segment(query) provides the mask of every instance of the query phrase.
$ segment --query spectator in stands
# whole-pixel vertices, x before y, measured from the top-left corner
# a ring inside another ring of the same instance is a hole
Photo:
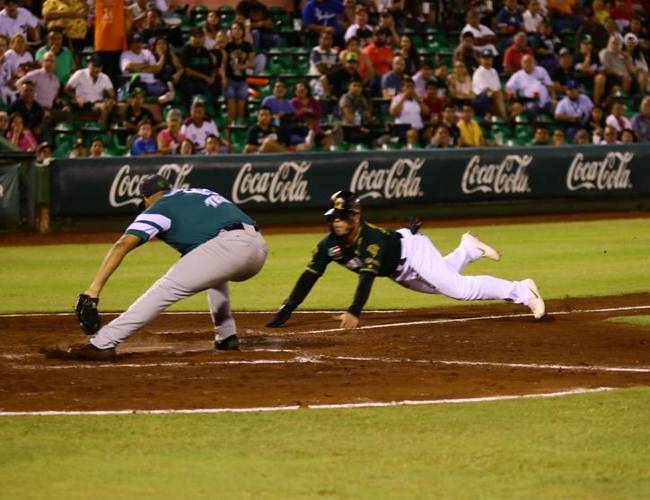
[[[10,105],[8,110],[10,115],[18,112],[23,118],[24,126],[31,131],[36,137],[40,136],[44,118],[44,110],[34,98],[35,93],[33,81],[25,80],[18,86],[19,93],[19,97]]]
[[[20,78],[28,71],[35,69],[41,65],[39,64],[34,64],[32,54],[27,49],[25,37],[20,33],[13,36],[10,41],[10,49],[5,52],[5,58],[8,63],[13,78]]]
[[[564,131],[560,128],[555,128],[553,131],[551,139],[551,145],[557,147],[564,146],[566,143],[566,136]]]
[[[522,15],[517,4],[517,0],[505,0],[503,8],[498,12],[495,19],[497,34],[501,36],[512,37],[515,33],[519,32],[523,22]]]
[[[555,120],[566,126],[569,133],[570,138],[576,133],[578,129],[587,125],[591,116],[593,104],[590,98],[582,93],[579,84],[574,80],[568,80],[565,86],[566,96],[558,102],[555,111]]]
[[[102,62],[100,57],[95,54],[89,59],[88,68],[77,70],[70,78],[66,86],[65,91],[72,99],[72,107],[81,110],[91,110],[99,113],[98,123],[106,128],[116,101],[116,97],[112,82],[106,74],[102,72]]]
[[[637,140],[635,136],[634,131],[630,129],[625,129],[620,133],[620,137],[621,143],[626,144],[632,144],[636,142],[637,142]]]
[[[536,59],[542,67],[544,67],[547,71],[552,72],[557,66],[556,54],[560,48],[561,40],[553,32],[552,24],[549,20],[545,20],[541,23],[538,34],[533,38],[534,50],[534,54]]]
[[[131,32],[135,32],[139,31],[143,29],[149,2],[149,0],[134,0],[128,7],[128,12],[127,17],[130,15],[132,26]]]
[[[406,35],[402,35],[400,38],[399,46],[395,53],[401,55],[405,61],[405,74],[413,76],[421,66],[421,59],[415,46],[414,46],[410,37]]]
[[[393,58],[392,65],[393,70],[383,75],[381,81],[382,96],[386,99],[391,99],[399,93],[402,86],[402,82],[405,76],[405,72],[406,62],[402,56],[398,55]]]
[[[506,84],[506,91],[511,99],[521,101],[525,108],[534,113],[541,111],[549,111],[551,107],[555,104],[555,93],[552,82],[546,70],[542,67],[536,65],[534,57],[530,55],[525,55],[522,59],[522,69],[514,73],[509,79]]]
[[[320,79],[326,97],[338,99],[347,91],[349,84],[353,79],[362,81],[361,76],[357,71],[359,58],[356,53],[351,52],[346,55],[342,68],[334,71],[327,75],[322,76]]]
[[[123,76],[131,79],[131,84],[134,84],[132,76],[137,75],[137,86],[141,86],[146,90],[147,94],[153,97],[159,97],[168,90],[167,85],[155,77],[155,74],[159,72],[162,68],[162,60],[158,61],[149,49],[143,47],[143,39],[137,32],[129,36],[129,50],[124,51],[121,55],[120,60],[120,66]]]
[[[433,73],[433,68],[428,62],[424,61],[421,66],[418,72],[413,75],[413,79],[415,86],[415,90],[417,95],[422,98],[426,93],[426,86],[429,81],[437,81],[437,80]]]
[[[542,22],[544,18],[543,12],[540,4],[539,0],[531,0],[528,5],[528,9],[523,13],[522,18],[524,31],[528,34],[532,34],[537,33]]]
[[[536,127],[533,139],[529,145],[536,146],[546,146],[550,144],[548,129],[540,126],[541,127]]]
[[[632,129],[640,142],[650,142],[650,96],[645,96],[642,100],[640,106],[640,111],[633,118],[631,123],[632,125]]]
[[[368,55],[361,50],[359,39],[356,37],[352,37],[347,41],[346,48],[339,55],[339,61],[345,61],[348,53],[355,53],[358,57],[358,65],[357,70],[366,86],[374,77],[374,69]]]
[[[182,156],[190,156],[196,154],[196,149],[194,143],[189,139],[186,138],[182,140],[178,150],[178,154]]]
[[[9,61],[6,60],[5,54],[8,49],[9,39],[4,35],[0,35],[0,98],[5,105],[11,104],[16,97],[14,82]]]
[[[606,86],[612,90],[621,89],[626,93],[630,93],[633,69],[633,64],[630,57],[621,50],[621,44],[619,40],[616,36],[611,36],[609,40],[607,48],[602,50],[599,55],[603,70],[607,79]],[[596,87],[594,90],[594,102],[598,104],[604,95],[596,95]]]
[[[35,153],[35,163],[37,167],[41,167],[48,166],[52,160],[52,156],[53,152],[52,147],[48,142],[44,141],[39,144],[36,148]]]
[[[478,54],[474,46],[474,36],[469,30],[461,36],[461,44],[454,50],[453,57],[453,61],[462,61],[471,73],[478,67],[479,63]]]
[[[89,152],[89,158],[101,158],[111,156],[106,153],[105,149],[105,145],[102,139],[98,137],[94,137],[91,142]]]
[[[61,31],[57,29],[53,29],[48,32],[46,45],[39,48],[36,53],[35,57],[37,61],[41,61],[47,52],[51,52],[55,55],[56,63],[54,73],[58,78],[61,85],[65,86],[72,72],[75,68],[75,63],[73,55],[68,47],[63,46],[63,35]]]
[[[486,144],[482,131],[478,123],[474,118],[474,110],[470,104],[463,105],[461,118],[458,120],[457,124],[460,134],[459,146],[464,147],[478,147],[485,146]]]
[[[222,80],[220,76],[223,68],[217,67],[215,57],[204,46],[205,33],[199,28],[193,28],[190,33],[189,41],[182,49],[180,58],[184,71],[180,82],[180,86],[185,97],[187,104],[190,104],[194,95],[201,95],[205,96],[215,103],[221,92],[221,86]]]
[[[27,9],[23,7],[21,0],[5,0],[4,4],[4,8],[0,13],[0,34],[10,38],[19,33],[36,45],[40,43],[40,23],[38,18]],[[44,12],[47,0],[43,6]]]
[[[38,144],[38,142],[31,131],[24,125],[23,116],[19,113],[14,113],[10,115],[8,131],[6,133],[6,138],[10,143],[24,151],[34,151]]]
[[[427,146],[427,148],[445,148],[454,147],[454,143],[452,142],[452,138],[448,127],[444,125],[439,125],[435,130],[434,134],[431,141]]]
[[[420,135],[418,130],[414,129],[409,129],[406,133],[406,145],[401,149],[421,149],[422,147],[420,140]]]
[[[605,125],[605,115],[602,108],[596,105],[592,110],[590,119],[587,128],[592,134],[592,142],[595,144],[599,144],[603,136]]]
[[[156,38],[164,38],[168,40],[169,44],[175,47],[179,47],[183,46],[183,35],[179,28],[175,27],[171,27],[164,23],[162,17],[162,12],[157,8],[152,6],[148,8],[145,19],[143,28],[139,32],[145,42],[150,46]]]
[[[257,123],[249,129],[246,143],[243,153],[250,153],[283,152],[287,151],[288,141],[277,126],[272,123],[273,118],[272,111],[267,107],[263,106],[258,110],[257,117]]]
[[[253,68],[254,64],[254,54],[252,46],[243,39],[245,28],[242,23],[234,22],[230,30],[231,36],[231,41],[225,46],[226,58],[224,62],[226,87],[224,92],[227,106],[228,123],[232,123],[236,121],[242,122],[245,118],[245,111],[248,95],[247,72]]]
[[[522,32],[518,32],[513,39],[513,43],[505,51],[503,63],[504,71],[508,76],[521,69],[521,58],[525,55],[533,55],[533,51],[527,44],[526,34]]]
[[[293,114],[294,110],[292,103],[286,98],[287,88],[285,83],[280,80],[276,80],[273,87],[273,94],[263,99],[262,106],[268,107],[272,113],[276,124],[278,124],[282,115],[287,114]]]
[[[474,45],[476,49],[481,52],[488,50],[495,56],[499,56],[499,52],[494,44],[497,42],[497,37],[495,33],[486,26],[480,23],[480,18],[478,13],[474,8],[467,13],[466,19],[467,23],[461,32],[461,36],[467,32],[471,32],[474,37]]]
[[[586,129],[579,129],[575,135],[574,137],[573,144],[578,145],[588,145],[592,144],[592,142],[589,133]]]
[[[162,95],[158,98],[159,103],[164,104],[172,101],[175,96],[176,89],[181,82],[184,72],[184,68],[180,59],[175,52],[171,51],[168,43],[165,38],[157,38],[154,44],[154,55],[156,59],[156,65],[157,71],[154,76],[166,85],[167,92]],[[218,69],[222,67],[223,56],[220,51],[213,50],[212,53],[215,57],[217,62],[215,64]],[[215,83],[219,82],[217,86],[221,86],[220,85],[222,75],[219,71],[215,79]]]
[[[236,8],[236,13],[250,21],[250,28],[254,43],[254,47],[260,51],[265,52],[279,45],[280,40],[278,35],[274,33],[274,27],[270,12],[267,6],[258,0],[241,0]]]
[[[134,141],[131,148],[131,154],[134,156],[149,155],[153,155],[157,154],[157,147],[156,142],[152,135],[152,126],[150,122],[146,121],[139,122],[137,133],[137,137]]]
[[[454,107],[450,105],[446,105],[443,109],[441,123],[447,130],[446,131],[448,136],[449,144],[454,147],[458,145],[460,140],[460,131],[457,125],[456,113]]]
[[[357,125],[369,125],[373,120],[372,107],[366,98],[363,94],[363,87],[360,79],[354,79],[349,82],[348,92],[341,97],[339,101],[339,110],[345,106],[351,108],[353,113],[355,116],[355,121]]]
[[[628,2],[625,0],[614,0],[614,1],[609,10],[609,18],[615,22],[619,31],[624,31],[629,27],[632,19],[632,1]]]
[[[475,97],[472,86],[472,79],[465,66],[461,61],[454,62],[452,74],[448,77],[447,81],[449,92],[449,97],[454,104],[460,107],[466,104],[471,104],[471,103]]]
[[[558,66],[551,74],[555,90],[558,93],[565,93],[565,86],[568,81],[577,79],[577,75],[574,67],[572,54],[568,48],[565,47],[560,50],[558,56]]]
[[[351,37],[355,36],[359,39],[361,47],[365,47],[371,43],[374,27],[368,24],[368,12],[366,7],[359,3],[355,8],[355,22],[349,26],[345,32],[344,38],[346,43],[348,42]]]
[[[624,104],[621,100],[615,100],[611,107],[611,113],[607,117],[605,121],[606,125],[614,127],[619,134],[625,129],[633,128],[631,122],[628,118],[624,116],[625,109]]]
[[[632,63],[632,73],[634,81],[637,83],[639,91],[643,93],[647,91],[649,70],[647,61],[641,48],[637,36],[632,33],[627,33],[624,37],[624,51],[626,55]]]
[[[577,78],[583,81],[593,81],[598,70],[597,57],[593,52],[592,47],[592,42],[591,37],[586,35],[579,44],[579,50],[576,59],[575,69],[577,74]]]
[[[205,146],[202,152],[205,155],[216,155],[221,153],[220,144],[219,138],[213,135],[209,135],[206,139]]]
[[[5,111],[0,111],[0,136],[5,137],[8,130],[9,124],[9,116],[7,112]]]
[[[597,56],[601,50],[607,46],[609,36],[603,25],[597,22],[592,8],[586,7],[583,12],[583,21],[576,33],[576,47],[579,48],[579,45],[585,37],[589,36],[592,42],[593,56]]]
[[[395,119],[395,125],[393,135],[399,136],[400,140],[405,139],[408,129],[422,130],[424,126],[422,118],[422,114],[429,115],[429,110],[415,91],[415,84],[411,78],[407,77],[403,79],[401,86],[401,92],[393,97],[390,104],[389,112]]]
[[[376,95],[380,86],[381,77],[392,70],[391,66],[393,58],[393,51],[391,47],[387,42],[387,38],[390,36],[390,32],[385,28],[380,28],[375,31],[373,38],[373,42],[362,50],[369,58],[373,67],[375,75],[375,80],[370,85],[370,91],[372,95]]]
[[[480,60],[480,65],[474,72],[472,78],[472,90],[475,96],[473,106],[477,113],[482,116],[491,110],[500,117],[506,118],[507,114],[504,95],[498,73],[492,66],[492,61],[493,57],[490,51],[485,50],[481,55]]]
[[[330,32],[322,31],[319,37],[319,44],[312,49],[310,55],[310,64],[309,75],[316,76],[322,76],[330,74],[333,71],[338,68],[338,61],[339,57],[336,50],[333,47],[333,36]]]
[[[205,35],[204,47],[211,52],[214,49],[217,43],[217,37],[221,34],[225,35],[225,33],[221,26],[219,14],[216,10],[210,10],[207,15],[205,24],[203,28]]]
[[[575,14],[580,7],[577,3],[577,0],[547,0],[547,6],[550,16],[553,21],[554,27],[557,31],[561,31],[575,28],[579,20]]]
[[[86,2],[82,0],[45,0],[42,9],[43,17],[48,30],[63,28],[65,36],[74,49],[74,51],[79,53],[83,50],[88,29],[88,6]]]
[[[593,0],[592,7],[596,21],[600,24],[604,26],[607,20],[610,16],[608,7],[605,0]]]
[[[326,31],[335,36],[341,33],[341,23],[344,7],[342,2],[338,0],[308,0],[302,10],[302,20],[303,26],[309,33],[316,34]]]
[[[128,130],[129,134],[133,134],[137,132],[140,123],[147,121],[152,127],[155,123],[154,117],[151,111],[144,106],[146,93],[144,89],[140,87],[135,87],[131,92],[128,101],[128,105],[124,113],[123,126]]]
[[[429,113],[425,118],[428,118],[427,123],[431,125],[436,125],[440,123],[442,118],[442,112],[446,105],[446,100],[438,95],[438,83],[434,80],[429,80],[425,86],[425,95],[422,97],[422,101]]]
[[[603,145],[614,145],[621,144],[618,137],[618,132],[613,126],[608,125],[604,127],[603,138],[598,144]]]
[[[647,30],[642,23],[641,19],[637,15],[632,19],[629,30],[629,33],[633,34],[637,37],[640,46],[642,50],[646,50],[650,48],[650,42],[647,37]]]
[[[320,121],[323,115],[320,104],[315,98],[310,95],[309,85],[304,81],[297,81],[295,89],[295,96],[291,101],[294,111],[295,116],[301,124],[312,130],[317,134],[320,132]]]
[[[612,37],[613,36],[617,38],[622,46],[623,44],[623,34],[618,29],[616,22],[610,18],[606,22],[604,27],[608,34],[608,37]]]
[[[31,71],[16,82],[19,86],[24,80],[29,80],[34,83],[35,93],[35,99],[43,108],[46,112],[53,109],[55,105],[55,100],[59,92],[60,84],[58,79],[54,72],[56,63],[56,55],[52,52],[46,52],[43,56],[41,62],[42,68]],[[2,52],[0,46],[0,53]]]
[[[75,140],[75,142],[68,156],[70,158],[81,158],[87,156],[85,145],[83,139],[80,137]]]
[[[213,120],[205,114],[205,104],[202,98],[196,97],[193,101],[190,110],[190,116],[184,123],[181,129],[181,135],[193,142],[196,151],[201,151],[204,147],[207,136],[212,135],[219,137],[219,132],[217,127]]]
[[[179,145],[185,137],[181,131],[181,122],[182,118],[181,111],[176,108],[172,108],[167,112],[166,121],[167,127],[159,132],[157,136],[157,148],[159,154],[175,154],[178,150]]]

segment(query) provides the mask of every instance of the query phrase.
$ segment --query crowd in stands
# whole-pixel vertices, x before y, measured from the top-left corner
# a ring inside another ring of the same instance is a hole
[[[650,3],[637,0],[468,0],[431,2],[418,0],[306,0],[294,2],[295,11],[266,6],[261,0],[242,0],[234,7],[173,6],[166,0],[126,0],[125,8],[128,36],[118,64],[110,65],[93,46],[95,0],[0,0],[0,133],[10,143],[39,157],[96,157],[120,155],[212,154],[309,151],[533,145],[650,143],[649,42]]]

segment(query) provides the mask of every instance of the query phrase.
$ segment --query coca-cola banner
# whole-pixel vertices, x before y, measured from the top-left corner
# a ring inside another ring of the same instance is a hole
[[[158,173],[169,179],[175,188],[194,187],[207,188],[218,192],[250,211],[296,207],[325,207],[332,192],[345,188],[359,193],[366,205],[382,205],[522,199],[542,198],[615,197],[650,195],[650,153],[646,147],[638,146],[596,146],[555,148],[425,150],[295,154],[289,155],[250,155],[120,158],[57,160],[52,170],[52,214],[60,216],[91,215],[114,215],[135,213],[138,202],[138,185],[143,175]]]

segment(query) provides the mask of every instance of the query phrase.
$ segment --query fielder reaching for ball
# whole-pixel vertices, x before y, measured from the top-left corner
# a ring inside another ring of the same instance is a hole
[[[415,291],[433,294],[442,294],[458,300],[486,300],[503,299],[528,306],[535,318],[539,320],[545,313],[545,304],[533,279],[510,281],[489,276],[464,276],[460,274],[468,264],[482,257],[499,260],[500,256],[498,252],[469,233],[463,235],[459,246],[444,258],[426,235],[418,233],[420,224],[416,223],[407,228],[396,231],[383,229],[362,221],[359,198],[351,191],[340,191],[331,196],[331,207],[325,214],[331,232],[319,242],[306,269],[300,277],[289,297],[265,326],[273,328],[282,326],[305,298],[331,261],[335,262],[359,274],[358,284],[352,305],[339,317],[341,328],[350,329],[358,327],[361,312],[368,299],[374,280],[377,276],[388,277],[402,286]]]
[[[68,353],[76,359],[106,360],[115,357],[115,348],[136,331],[154,319],[166,308],[179,300],[207,290],[209,307],[215,330],[215,348],[221,350],[238,350],[239,343],[229,301],[228,281],[245,281],[257,274],[263,266],[267,256],[267,246],[253,219],[224,197],[207,189],[171,189],[168,180],[158,175],[144,177],[139,187],[146,209],[133,222],[108,252],[89,288],[79,296],[76,312],[83,330],[89,334],[96,333],[89,343],[71,347]],[[164,241],[181,253],[181,259],[174,265],[122,314],[97,332],[100,322],[96,308],[101,290],[128,253],[155,236]]]

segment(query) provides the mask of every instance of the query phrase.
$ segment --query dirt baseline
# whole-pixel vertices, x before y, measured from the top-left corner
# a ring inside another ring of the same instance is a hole
[[[648,313],[650,309],[650,293],[616,297],[548,302],[549,317],[535,322],[530,315],[521,315],[523,308],[506,304],[389,312],[370,312],[364,315],[363,329],[352,332],[335,331],[337,324],[328,313],[297,313],[283,329],[271,330],[262,327],[269,313],[238,313],[242,352],[214,352],[208,314],[165,314],[121,346],[116,361],[99,363],[49,359],[41,352],[44,347],[63,346],[87,340],[79,331],[73,315],[0,316],[0,411],[60,411],[225,408],[425,400],[539,393],[580,388],[650,385],[650,332],[645,328],[607,322],[607,317]]]

